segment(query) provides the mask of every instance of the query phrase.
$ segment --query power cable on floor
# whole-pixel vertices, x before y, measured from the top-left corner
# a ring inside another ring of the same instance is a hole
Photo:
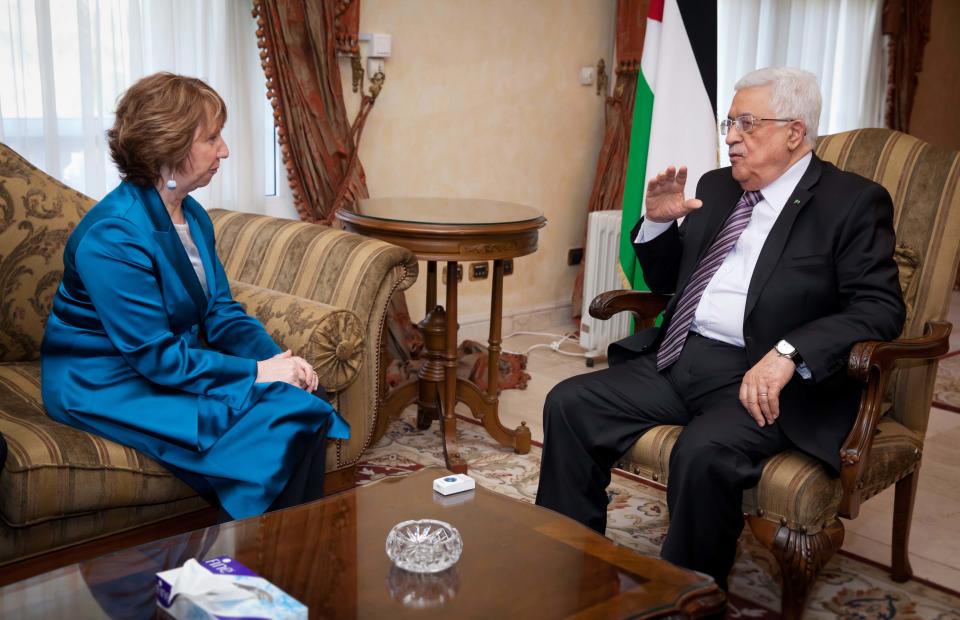
[[[512,337],[521,335],[540,336],[556,338],[553,342],[536,344],[529,347],[524,352],[519,352],[503,349],[503,352],[520,355],[526,355],[531,351],[540,348],[545,348],[550,349],[562,355],[573,357],[586,357],[585,353],[566,351],[561,350],[562,344],[567,341],[579,337],[579,332],[570,332],[566,334],[559,334],[539,332],[517,331],[503,337],[504,341]]]

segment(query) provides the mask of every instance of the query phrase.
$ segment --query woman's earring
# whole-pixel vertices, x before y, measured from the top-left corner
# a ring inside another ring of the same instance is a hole
[[[171,190],[172,190],[176,189],[177,185],[177,184],[176,180],[171,178],[166,183],[166,187]]]

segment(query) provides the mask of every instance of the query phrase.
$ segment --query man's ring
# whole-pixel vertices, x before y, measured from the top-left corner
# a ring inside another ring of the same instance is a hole
[[[759,396],[762,397],[766,397],[767,395],[767,393],[760,393]]]

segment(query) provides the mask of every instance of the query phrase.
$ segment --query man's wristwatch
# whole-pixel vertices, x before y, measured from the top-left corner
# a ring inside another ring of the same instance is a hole
[[[778,356],[790,359],[796,363],[797,351],[795,347],[785,340],[780,340],[775,346],[775,350]]]

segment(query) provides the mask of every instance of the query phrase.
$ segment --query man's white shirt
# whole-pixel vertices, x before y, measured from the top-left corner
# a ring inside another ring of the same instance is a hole
[[[755,205],[750,221],[737,242],[706,287],[697,307],[691,329],[703,336],[744,348],[743,325],[747,291],[762,248],[773,226],[812,160],[812,153],[808,153],[794,164],[777,179],[761,190],[763,199]],[[649,242],[669,228],[672,223],[658,223],[644,219],[634,242],[639,243]]]

